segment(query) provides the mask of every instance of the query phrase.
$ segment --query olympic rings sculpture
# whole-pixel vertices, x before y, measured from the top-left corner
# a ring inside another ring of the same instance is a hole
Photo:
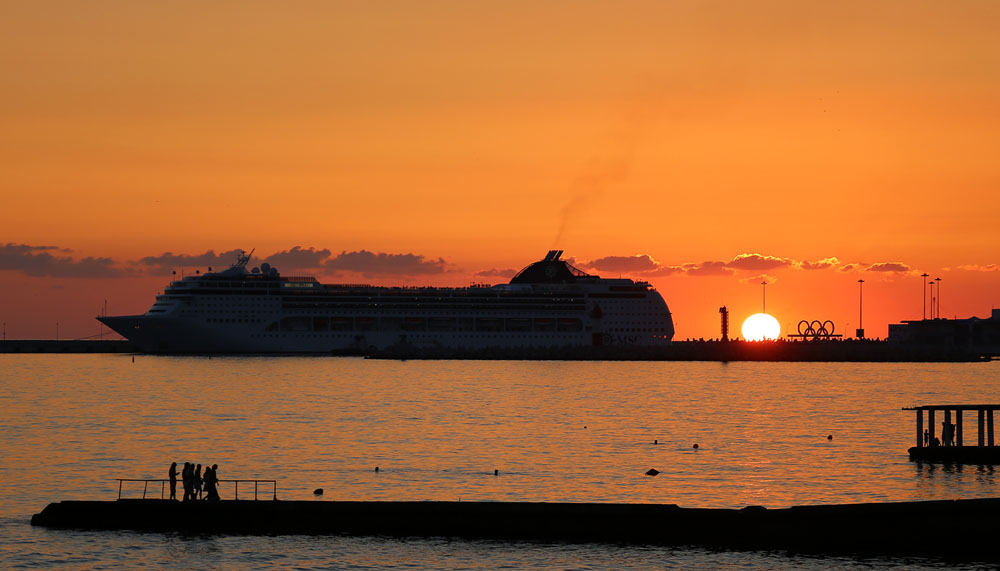
[[[835,324],[830,320],[821,321],[817,320],[810,321],[803,320],[798,323],[798,332],[800,337],[816,339],[835,337]]]

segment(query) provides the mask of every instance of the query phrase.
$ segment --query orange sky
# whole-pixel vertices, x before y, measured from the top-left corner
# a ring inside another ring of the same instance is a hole
[[[888,322],[921,317],[922,271],[942,278],[942,315],[983,317],[1000,304],[1000,162],[1000,44],[994,40],[1000,9],[995,2],[377,2],[0,2],[0,276],[4,281],[0,312],[10,337],[54,337],[80,337],[97,333],[96,315],[107,298],[110,313],[142,313],[170,276],[169,267],[139,261],[169,252],[191,256],[254,247],[264,257],[296,247],[331,251],[320,263],[346,252],[384,253],[387,266],[367,277],[345,265],[300,268],[327,281],[455,285],[506,278],[474,275],[488,269],[518,269],[556,246],[580,262],[648,254],[645,275],[605,260],[597,274],[642,276],[660,288],[675,314],[677,338],[718,336],[718,306],[728,303],[736,323],[760,308],[761,279],[768,279],[768,310],[785,326],[803,319],[832,319],[841,331],[857,327],[858,279],[865,280],[865,325],[870,335],[885,336]],[[825,269],[800,269],[827,257],[838,260]]]

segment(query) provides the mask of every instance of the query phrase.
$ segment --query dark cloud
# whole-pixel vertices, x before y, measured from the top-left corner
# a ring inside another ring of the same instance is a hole
[[[680,273],[685,273],[685,268],[678,266],[660,266],[653,270],[641,273],[643,277],[657,277],[674,275]]]
[[[911,269],[908,265],[898,262],[883,262],[879,263],[870,264],[866,269],[869,271],[882,272],[890,272],[905,273],[911,271]]]
[[[859,264],[850,263],[839,267],[836,272],[847,273],[861,270]]]
[[[360,273],[366,277],[391,276],[408,276],[438,274],[445,272],[445,261],[441,258],[434,260],[426,260],[423,255],[375,253],[362,250],[354,252],[344,252],[326,261],[323,266],[330,270]]]
[[[839,265],[840,263],[839,259],[835,257],[829,257],[814,262],[804,261],[798,263],[798,268],[805,270],[818,270],[827,269]]]
[[[296,246],[291,249],[278,252],[262,260],[262,262],[266,262],[275,267],[280,271],[287,274],[288,271],[317,269],[322,267],[324,260],[330,257],[331,251],[328,249],[316,250],[314,247],[304,248]]]
[[[115,267],[113,259],[100,257],[87,257],[77,260],[67,257],[54,257],[50,252],[67,252],[68,250],[52,246],[37,246],[9,243],[0,247],[0,270],[19,271],[27,275],[35,277],[92,278],[118,277],[125,273],[122,269]]]
[[[762,271],[791,266],[793,262],[791,259],[753,253],[751,254],[740,254],[727,264],[730,268],[741,270],[754,271]]]
[[[629,256],[608,256],[587,262],[586,266],[594,269],[600,271],[622,273],[640,273],[653,271],[660,268],[660,264],[648,255],[644,254]]]
[[[759,274],[751,277],[738,279],[742,283],[759,285],[763,282],[767,282],[768,285],[776,283],[779,279],[775,276],[767,274]]]
[[[517,274],[519,270],[509,269],[490,269],[478,271],[474,274],[475,276],[484,277],[510,278]]]
[[[687,275],[696,276],[724,276],[733,274],[733,269],[728,266],[728,263],[719,261],[707,261],[699,263],[693,263],[685,264],[681,267]]]
[[[239,249],[232,250],[215,254],[214,250],[209,250],[199,255],[175,254],[167,252],[158,256],[150,256],[140,259],[138,264],[152,268],[156,271],[169,271],[174,269],[190,267],[212,267],[217,270],[226,268],[236,262],[237,258],[244,251]]]

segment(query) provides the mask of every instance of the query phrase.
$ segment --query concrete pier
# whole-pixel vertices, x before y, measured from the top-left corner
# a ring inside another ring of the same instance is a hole
[[[1000,555],[995,547],[995,525],[1000,513],[1000,498],[990,499],[791,507],[782,510],[751,507],[740,509],[693,509],[664,504],[518,503],[506,502],[390,502],[262,501],[182,502],[163,500],[75,501],[53,503],[31,519],[32,525],[93,530],[133,530],[157,532],[240,534],[332,534],[416,537],[447,537],[510,540],[626,543],[656,545],[692,545],[729,549],[779,549],[818,553],[903,554],[997,561]]]

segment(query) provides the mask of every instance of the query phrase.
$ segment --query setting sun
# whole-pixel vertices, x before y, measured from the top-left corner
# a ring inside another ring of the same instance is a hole
[[[780,323],[772,316],[765,313],[757,313],[747,318],[742,325],[742,333],[745,340],[750,341],[772,340],[777,339],[780,335]]]

